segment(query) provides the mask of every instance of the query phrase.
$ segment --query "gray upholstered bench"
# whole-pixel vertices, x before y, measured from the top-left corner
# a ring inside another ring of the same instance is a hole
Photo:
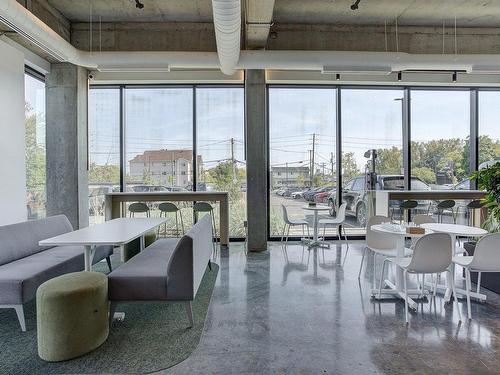
[[[111,302],[110,311],[111,320],[118,303],[131,302],[163,301],[168,302],[184,302],[191,327],[193,323],[193,318],[191,304],[195,297],[204,274],[212,253],[212,225],[210,215],[204,215],[181,239],[173,238],[159,239],[151,245],[112,272],[108,276],[109,298]]]
[[[69,232],[73,230],[70,222],[63,214],[43,219],[23,222],[5,226],[0,226],[0,308],[12,308],[16,311],[22,331],[26,330],[24,315],[23,304],[33,299],[39,286],[46,281],[53,278],[67,273],[80,271],[84,270],[84,248],[80,246],[43,247],[38,245],[39,241],[45,239]],[[110,257],[113,252],[112,246],[101,246],[96,249],[94,263],[106,258],[111,271]]]

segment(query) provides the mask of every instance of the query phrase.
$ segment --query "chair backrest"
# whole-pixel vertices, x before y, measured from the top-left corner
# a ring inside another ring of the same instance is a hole
[[[345,221],[346,203],[342,203],[339,208],[337,212],[336,218],[339,222],[341,221]]]
[[[139,202],[134,202],[129,205],[128,209],[130,213],[147,213],[149,212],[149,208],[145,203]]]
[[[417,225],[419,225],[427,223],[435,223],[435,221],[433,217],[429,215],[419,214],[418,214],[413,217],[413,223]]]
[[[467,204],[467,208],[472,209],[477,209],[481,208],[486,204],[483,201],[479,200],[473,200]]]
[[[453,200],[444,200],[440,202],[439,202],[436,207],[439,209],[446,209],[453,208],[455,205],[455,201]]]
[[[485,236],[478,241],[475,248],[474,253],[473,259],[470,265],[471,269],[475,269],[483,271],[496,272],[500,272],[500,233],[493,233]]]
[[[285,205],[283,204],[281,204],[282,209],[283,219],[286,224],[289,224],[290,222],[288,215],[287,209]]]
[[[452,243],[451,236],[446,233],[431,233],[421,237],[415,244],[412,257],[408,269],[411,271],[419,273],[434,273],[443,272],[450,266],[452,259]]]
[[[165,212],[175,212],[179,211],[179,208],[174,204],[170,202],[162,202],[164,203],[160,203],[158,207],[160,211]]]
[[[207,202],[196,202],[193,207],[194,212],[209,212],[213,211],[213,206],[211,205]]]
[[[374,231],[370,228],[374,225],[380,224],[386,222],[390,222],[389,217],[376,215],[371,217],[368,221],[366,227],[366,242],[368,247],[372,249],[387,250],[397,249],[397,238],[398,237]]]
[[[414,200],[406,200],[402,202],[401,202],[399,206],[400,209],[412,209],[417,207],[418,206],[418,202]]]

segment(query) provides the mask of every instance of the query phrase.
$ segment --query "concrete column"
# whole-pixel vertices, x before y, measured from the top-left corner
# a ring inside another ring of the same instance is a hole
[[[246,127],[246,154],[247,176],[247,210],[248,232],[248,249],[251,251],[263,251],[267,250],[268,224],[268,185],[267,170],[268,166],[267,149],[267,107],[265,74],[265,70],[247,70],[245,76],[245,105]]]
[[[69,63],[57,63],[51,65],[51,71],[46,77],[46,141],[47,157],[46,162],[47,174],[47,215],[65,214],[75,229],[88,226],[88,210],[87,131],[88,95],[87,70]]]

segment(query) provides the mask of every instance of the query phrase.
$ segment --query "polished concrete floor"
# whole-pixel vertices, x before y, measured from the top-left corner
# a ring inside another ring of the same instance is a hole
[[[467,321],[465,299],[459,302],[464,321],[459,325],[457,312],[453,305],[444,305],[441,296],[420,301],[417,312],[411,314],[409,327],[404,324],[404,302],[395,300],[377,301],[370,297],[373,272],[380,273],[380,263],[371,257],[365,260],[366,269],[359,284],[357,276],[363,247],[363,242],[351,242],[347,256],[345,245],[334,244],[331,249],[310,252],[299,243],[290,243],[285,248],[279,243],[269,243],[269,252],[246,255],[242,244],[233,244],[219,255],[216,261],[221,267],[200,345],[188,359],[163,373],[168,374],[404,374],[412,373],[431,374],[500,374],[500,299],[496,294],[488,293],[488,303],[473,303],[473,321]]]

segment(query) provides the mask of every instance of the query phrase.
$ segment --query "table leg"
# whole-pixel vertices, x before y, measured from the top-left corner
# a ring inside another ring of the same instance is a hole
[[[84,270],[87,271],[91,271],[92,269],[92,263],[95,251],[95,246],[93,245],[85,245],[84,248],[85,248],[84,255]]]
[[[140,238],[140,251],[143,251],[145,247],[145,237],[143,234]]]
[[[451,299],[452,292],[452,288],[451,288],[453,280],[452,275],[454,276],[455,274],[455,264],[452,262],[450,266],[450,271],[452,272],[447,272],[446,275],[446,282],[447,287],[444,295],[444,299],[445,303],[449,302]],[[451,243],[452,257],[455,256],[456,246],[456,235],[452,234],[450,234],[451,239]]]
[[[385,289],[382,289],[382,295],[387,295],[398,298],[404,299],[405,296],[403,288],[404,282],[404,274],[402,269],[396,266],[396,273],[394,282],[388,279],[384,279],[384,284],[389,288]],[[416,310],[417,306],[415,301],[411,298],[409,296],[420,296],[422,292],[418,289],[408,289],[408,306],[412,309]],[[405,242],[405,238],[402,236],[398,236],[397,243],[397,259],[404,257]],[[379,290],[378,289],[372,289],[372,296],[378,299],[378,294]]]
[[[222,199],[220,201],[220,213],[219,217],[220,237],[220,245],[226,247],[229,245],[229,204],[228,200]]]
[[[315,210],[314,213],[314,221],[313,234],[313,238],[314,242],[317,242],[318,240],[318,211]]]

